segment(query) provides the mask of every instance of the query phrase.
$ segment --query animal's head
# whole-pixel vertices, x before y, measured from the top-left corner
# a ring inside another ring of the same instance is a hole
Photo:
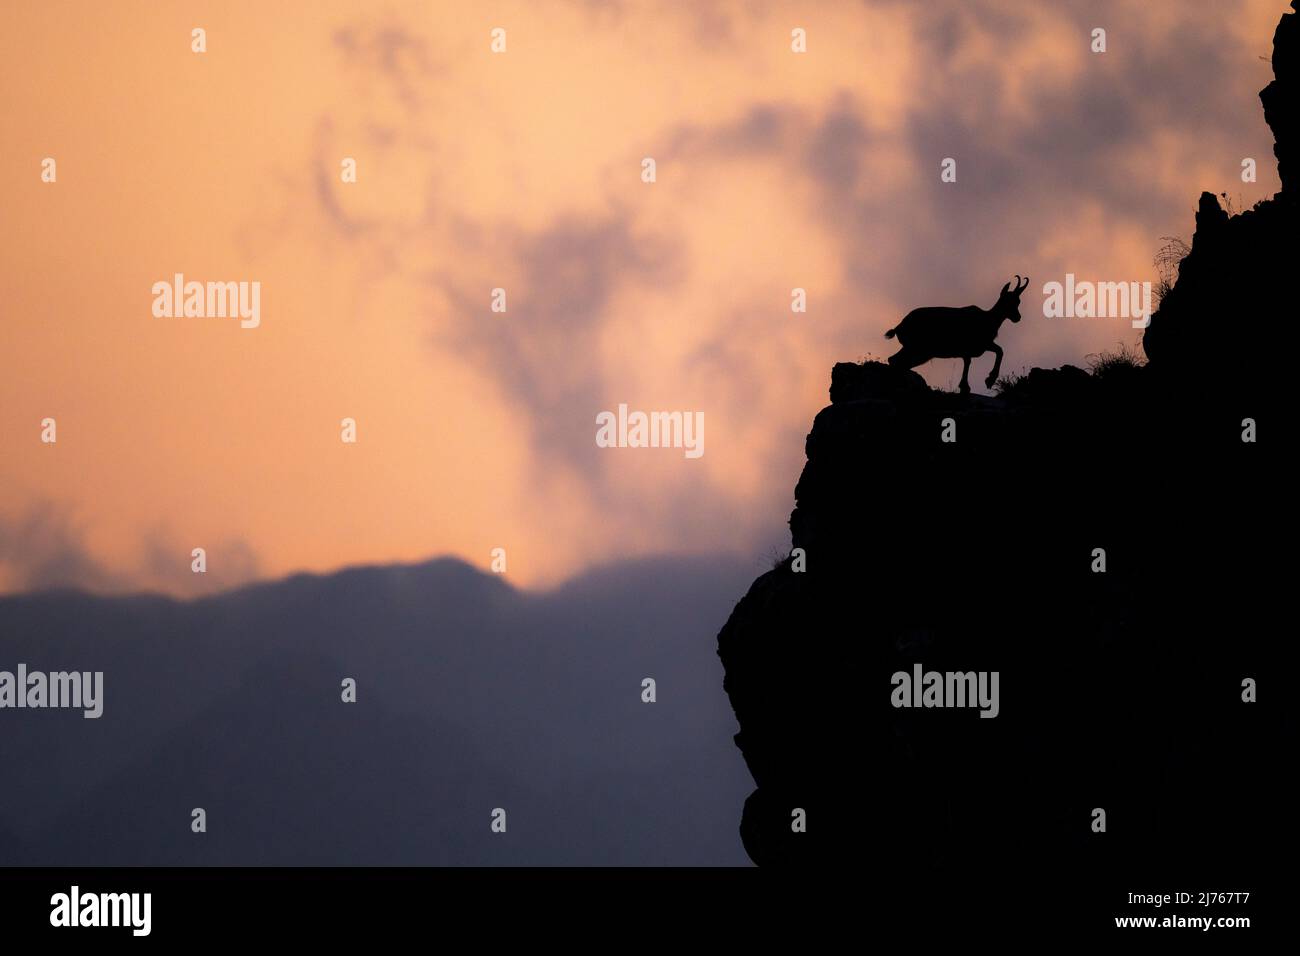
[[[1029,283],[1029,278],[1025,277],[1022,284],[1020,275],[1016,275],[1014,289],[1010,282],[1003,286],[998,300],[994,308],[994,312],[999,318],[1009,319],[1013,322],[1019,322],[1021,318],[1019,308],[1021,295]]]

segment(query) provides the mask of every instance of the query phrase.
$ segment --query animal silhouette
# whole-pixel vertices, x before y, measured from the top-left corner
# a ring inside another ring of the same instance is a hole
[[[997,301],[991,309],[983,309],[973,305],[965,307],[922,307],[910,311],[898,325],[885,332],[886,338],[897,338],[902,348],[887,360],[891,365],[914,368],[934,358],[962,358],[964,365],[959,389],[963,393],[969,393],[968,373],[972,359],[990,350],[995,354],[995,363],[985,381],[985,386],[991,388],[998,378],[1004,350],[994,342],[1003,321],[1019,322],[1021,317],[1019,312],[1020,296],[1029,283],[1028,276],[1022,281],[1017,274],[1015,289],[1008,283],[1004,285]]]

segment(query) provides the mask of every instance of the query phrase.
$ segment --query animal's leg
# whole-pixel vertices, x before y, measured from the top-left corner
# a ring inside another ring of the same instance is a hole
[[[903,346],[900,351],[889,357],[888,361],[891,365],[909,369],[914,368],[928,361],[931,357],[915,349]]]
[[[959,391],[964,394],[969,393],[970,389],[968,381],[968,375],[971,361],[971,357],[963,357],[963,370],[961,380],[959,384]]]
[[[995,353],[995,362],[993,367],[986,379],[985,384],[987,388],[992,388],[996,382],[999,376],[1001,362],[1003,357],[1003,350],[996,344],[992,344],[989,349]]]

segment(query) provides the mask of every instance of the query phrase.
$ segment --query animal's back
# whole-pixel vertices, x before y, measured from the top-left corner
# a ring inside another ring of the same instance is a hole
[[[902,345],[925,345],[922,339],[948,342],[963,341],[969,338],[978,338],[980,331],[975,324],[983,312],[976,305],[964,307],[920,307],[909,312],[895,328],[886,333],[887,337],[896,337]]]

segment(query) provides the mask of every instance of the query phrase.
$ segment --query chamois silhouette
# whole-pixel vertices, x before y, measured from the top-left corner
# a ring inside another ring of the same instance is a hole
[[[1008,283],[1004,285],[997,301],[991,309],[983,309],[973,305],[965,307],[922,307],[910,311],[898,325],[885,332],[886,338],[897,338],[902,348],[888,359],[889,364],[911,369],[935,358],[962,358],[964,365],[959,389],[963,393],[969,393],[968,373],[972,359],[988,351],[995,353],[995,363],[985,381],[985,386],[991,388],[998,378],[1004,351],[994,341],[1004,320],[1020,321],[1019,303],[1021,294],[1028,285],[1028,276],[1022,281],[1017,274],[1015,289]]]

